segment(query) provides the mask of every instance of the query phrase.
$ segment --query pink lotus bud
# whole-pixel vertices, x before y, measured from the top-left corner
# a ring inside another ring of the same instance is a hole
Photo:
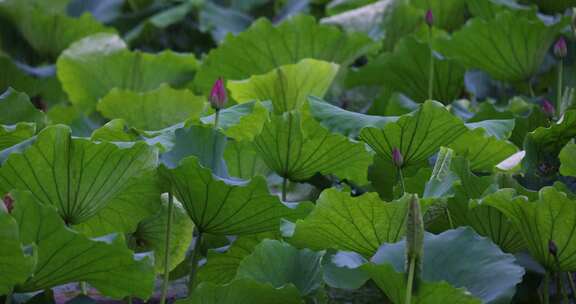
[[[434,18],[433,14],[431,9],[428,9],[425,15],[425,21],[427,25],[431,27],[433,26]]]
[[[558,253],[558,249],[556,244],[553,240],[549,240],[548,244],[548,248],[549,254],[555,257],[556,257]]]
[[[561,59],[566,57],[567,53],[567,46],[566,41],[563,36],[561,36],[554,45],[554,53],[557,58]]]
[[[6,194],[3,198],[3,203],[5,207],[9,214],[13,210],[14,206],[14,200],[10,194]]]
[[[216,80],[216,81],[212,88],[209,99],[211,105],[214,109],[218,109],[218,110],[223,108],[227,101],[227,95],[226,90],[224,86],[224,82],[222,78],[221,77]]]
[[[394,148],[392,151],[392,159],[394,166],[398,167],[399,168],[403,166],[403,157],[399,149],[398,148]]]
[[[555,113],[555,108],[553,104],[549,101],[548,100],[544,100],[542,103],[542,110],[547,116],[552,117]]]

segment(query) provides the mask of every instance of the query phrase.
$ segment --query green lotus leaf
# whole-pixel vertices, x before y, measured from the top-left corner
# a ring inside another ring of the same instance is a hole
[[[35,125],[30,123],[17,123],[19,124],[9,126],[5,125],[0,125],[0,151],[19,143],[34,136],[36,129]]]
[[[509,303],[515,294],[516,284],[520,283],[525,272],[523,268],[516,264],[516,259],[513,255],[504,253],[488,239],[478,236],[472,229],[464,227],[453,230],[449,230],[437,235],[426,233],[424,240],[423,268],[421,277],[425,284],[429,282],[440,282],[445,281],[457,288],[464,288],[474,297],[481,299],[483,303]],[[372,258],[371,262],[379,265],[386,264],[391,264],[396,272],[404,272],[405,264],[405,239],[395,244],[384,244]],[[420,294],[425,295],[421,290]],[[474,265],[473,269],[469,265]]]
[[[492,176],[484,176],[480,177],[473,174],[470,169],[468,160],[462,157],[455,157],[452,163],[451,169],[458,177],[460,181],[453,185],[454,197],[449,200],[448,205],[452,219],[457,226],[471,226],[478,234],[489,238],[505,252],[515,253],[525,248],[524,240],[512,222],[501,212],[497,209],[482,202],[491,200],[490,198],[482,199],[487,192],[491,191],[494,182]]]
[[[262,133],[256,137],[254,141],[255,147],[261,157],[270,168],[279,175],[294,181],[306,180],[317,173],[334,175],[341,179],[348,179],[363,185],[367,180],[367,168],[372,162],[372,157],[367,151],[363,143],[354,142],[339,134],[332,134],[313,119],[307,111],[299,112],[287,112],[281,115],[271,115],[270,119],[264,126]]]
[[[93,111],[96,107],[98,100],[108,94],[111,89],[115,88],[137,92],[144,92],[156,89],[164,82],[174,87],[180,87],[193,78],[197,66],[197,62],[194,56],[189,54],[180,54],[168,51],[157,54],[149,54],[138,51],[130,52],[125,44],[117,35],[101,33],[87,37],[76,42],[62,53],[57,62],[57,73],[64,89],[68,95],[72,103],[84,111],[89,112]]]
[[[121,119],[113,119],[97,129],[92,132],[91,139],[95,141],[122,142],[131,142],[139,140],[139,134],[135,131],[130,129],[125,120]]]
[[[410,36],[408,36],[399,41],[392,53],[383,53],[364,67],[354,76],[367,83],[383,85],[395,91],[402,93],[417,102],[421,103],[428,99],[428,95],[430,56],[430,49],[427,43],[421,42]],[[449,104],[461,95],[465,69],[453,60],[443,59],[435,55],[434,59],[433,98],[445,104]]]
[[[263,283],[248,279],[242,279],[236,280],[227,285],[217,285],[213,283],[204,283],[199,285],[194,291],[193,295],[189,298],[175,302],[177,304],[245,304],[249,303],[254,304],[301,304],[302,302],[297,289],[292,284],[281,288],[275,288],[269,284]]]
[[[468,0],[450,0],[438,1],[416,0],[411,0],[410,3],[414,6],[423,10],[421,16],[423,16],[425,11],[429,9],[434,13],[434,26],[450,31],[457,29],[465,23],[466,9],[466,4]]]
[[[138,196],[138,202],[134,202],[134,196],[140,188],[137,179],[153,170],[157,163],[157,152],[143,143],[137,143],[129,148],[122,148],[110,143],[95,143],[83,138],[72,138],[68,127],[57,125],[45,129],[39,134],[34,144],[21,153],[12,153],[0,168],[0,193],[5,193],[14,189],[30,191],[38,202],[53,206],[68,225],[76,225],[85,222],[106,208],[121,209],[125,203],[143,205],[146,201],[142,200],[152,189],[143,190],[142,197]],[[118,223],[108,222],[119,226],[135,225],[140,219],[135,216],[129,216],[125,218],[128,222]]]
[[[37,202],[33,194],[26,192],[11,192],[15,199],[13,214],[14,218],[19,222],[21,239],[24,244],[34,243],[37,248],[38,260],[32,276],[27,281],[16,288],[16,292],[29,292],[46,289],[67,283],[85,281],[92,285],[105,295],[115,298],[120,298],[132,295],[147,299],[153,291],[154,273],[148,259],[135,258],[132,252],[124,245],[124,240],[113,235],[97,239],[90,239],[66,226],[55,209],[51,206]]]
[[[523,161],[523,165],[526,171],[530,173],[542,176],[548,176],[556,170],[549,170],[548,167],[555,168],[559,166],[557,157],[563,148],[572,138],[576,137],[576,110],[571,110],[566,112],[561,120],[552,124],[548,127],[539,127],[533,131],[527,134],[524,140],[524,148],[526,151],[526,155]]]
[[[561,164],[560,169],[560,173],[565,176],[576,176],[576,144],[572,143],[568,143],[560,152],[559,157]]]
[[[236,177],[244,179],[249,179],[257,175],[267,176],[270,171],[263,160],[258,154],[254,146],[251,142],[243,141],[233,141],[228,143],[224,152],[224,156],[230,175]]]
[[[351,137],[357,137],[361,129],[368,126],[375,127],[381,127],[390,122],[395,122],[399,117],[387,117],[364,114],[345,110],[313,96],[309,96],[308,101],[310,112],[315,119],[319,121],[322,126],[333,132],[336,132]]]
[[[63,12],[58,12],[50,11],[51,8],[39,5],[30,1],[8,0],[10,1],[3,1],[0,5],[0,14],[6,15],[26,40],[39,54],[54,59],[73,42],[89,35],[104,32],[115,33],[114,29],[100,24],[91,14],[85,14],[78,18],[69,17]]]
[[[519,3],[532,4],[536,4],[543,12],[550,13],[563,13],[567,9],[576,6],[576,0],[559,0],[555,1],[537,0],[520,0]]]
[[[0,294],[8,294],[14,286],[21,284],[30,276],[34,268],[36,261],[36,256],[27,253],[21,242],[18,224],[6,211],[3,206],[0,206],[0,272],[3,274],[0,277]],[[0,204],[4,203],[0,199]]]
[[[496,138],[501,140],[510,138],[515,127],[515,119],[488,119],[490,120],[485,120],[470,122],[466,123],[466,126],[470,129],[474,130],[480,128],[484,129],[487,135],[492,136]]]
[[[381,128],[367,127],[363,129],[360,134],[361,139],[376,151],[377,154],[386,160],[392,161],[392,150],[395,148],[399,149],[404,159],[404,166],[418,165],[424,162],[442,146],[447,146],[467,131],[467,129],[461,120],[447,111],[442,104],[434,101],[427,101],[415,112],[401,116],[396,122],[387,124]]]
[[[0,124],[9,125],[13,125],[22,122],[32,122],[40,125],[44,123],[45,119],[44,113],[35,108],[27,95],[10,88],[8,88],[5,92],[0,95]]]
[[[111,119],[118,118],[122,118],[130,125],[136,128],[147,130],[159,130],[184,121],[188,119],[198,119],[204,110],[205,106],[205,98],[201,96],[197,96],[187,90],[175,90],[166,84],[162,84],[158,89],[146,92],[136,92],[128,90],[117,89],[113,89],[99,101],[97,108],[104,116]]]
[[[225,135],[230,138],[240,141],[251,141],[256,135],[260,133],[264,124],[267,119],[269,110],[272,105],[268,102],[260,102],[252,101],[250,102],[242,103],[228,108],[222,109],[219,114],[218,128],[222,128]],[[202,122],[206,124],[213,124],[215,119],[215,114],[208,116],[202,117]]]
[[[223,154],[225,149],[227,140],[225,135],[218,130],[208,125],[193,125],[189,127],[179,128],[174,131],[174,135],[171,140],[172,146],[169,151],[161,155],[161,159],[164,164],[171,168],[176,167],[181,160],[189,156],[195,156],[201,165],[212,170],[215,175],[223,177],[228,177],[226,164],[223,158]]]
[[[253,253],[242,260],[240,264],[236,275],[236,279],[252,279],[261,283],[267,283],[277,288],[292,284],[297,287],[301,295],[309,295],[321,287],[322,279],[322,270],[321,263],[324,253],[322,252],[315,252],[308,249],[298,249],[284,242],[275,240],[263,240],[260,244],[255,247]]]
[[[376,40],[382,39],[385,34],[381,27],[385,14],[394,2],[388,1],[379,1],[359,7],[347,10],[337,14],[331,15],[329,10],[330,15],[321,19],[322,24],[337,25],[347,32],[351,33],[358,32],[364,33]],[[340,1],[340,3],[344,3],[344,1]]]
[[[452,149],[444,147],[441,147],[436,157],[436,160],[432,171],[428,180],[425,185],[423,196],[425,198],[440,198],[452,195],[452,187],[457,177],[451,170],[451,165],[454,153]],[[419,192],[414,192],[410,190],[405,190],[411,193],[421,193]],[[419,172],[427,170],[425,168],[419,171]]]
[[[209,169],[202,167],[196,157],[183,158],[177,168],[171,169],[162,166],[160,170],[173,187],[175,196],[183,205],[198,230],[202,233],[225,235],[238,234],[236,235],[251,234],[274,230],[279,226],[281,218],[290,217],[295,211],[282,204],[276,196],[270,195],[265,179],[258,176],[247,182],[235,182],[222,180],[213,175]]]
[[[515,196],[514,189],[504,189],[484,198],[483,203],[496,208],[505,214],[513,223],[524,239],[531,254],[535,259],[549,270],[560,271],[576,271],[576,244],[574,240],[576,236],[576,201],[568,198],[566,194],[552,187],[545,187],[539,191],[539,200],[529,202],[525,196]],[[558,249],[558,262],[549,252],[549,241],[554,241]]]
[[[516,9],[514,10],[523,9],[527,9],[527,7],[520,5],[514,0],[468,0],[467,3],[469,12],[474,16],[481,17],[487,19],[491,19],[495,17],[499,12],[509,9]]]
[[[160,211],[153,215],[142,220],[138,225],[135,231],[130,235],[129,242],[131,248],[138,252],[143,252],[154,251],[155,269],[157,273],[162,273],[165,267],[164,262],[167,254],[168,256],[168,267],[170,271],[185,259],[187,251],[192,241],[194,226],[187,215],[185,210],[179,202],[174,201],[170,211],[170,207],[166,196],[163,196]],[[170,243],[168,252],[166,252],[167,227],[168,219],[172,211],[172,217],[170,235]]]
[[[275,239],[278,237],[275,232],[265,232],[260,234],[247,235],[238,237],[225,253],[219,253],[216,251],[208,251],[207,258],[207,263],[205,264],[199,269],[197,278],[199,282],[209,282],[221,285],[231,282],[235,277],[240,264],[247,256],[251,255],[257,245],[264,239]]]
[[[470,162],[470,169],[473,171],[478,171],[491,172],[496,165],[518,151],[517,147],[513,144],[505,140],[501,140],[487,134],[486,129],[478,128],[465,133],[449,145],[458,155],[466,157]]]
[[[228,81],[227,86],[230,91],[233,98],[240,103],[256,100],[264,101],[271,100],[275,113],[279,114],[285,112],[300,109],[309,95],[323,97],[338,72],[338,65],[333,63],[310,59],[305,59],[295,64],[285,65],[277,68],[265,74],[252,76],[249,79],[237,81]]]
[[[299,15],[287,20],[275,27],[268,19],[262,18],[255,21],[249,29],[236,36],[229,35],[220,46],[209,53],[201,67],[195,80],[196,86],[203,92],[207,93],[217,78],[222,77],[226,79],[242,80],[254,75],[264,74],[281,66],[296,63],[306,58],[310,58],[332,62],[345,66],[362,55],[373,51],[379,47],[368,37],[359,33],[347,34],[332,26],[317,24],[312,16]]]
[[[404,197],[394,202],[383,202],[376,193],[367,193],[357,197],[353,197],[348,193],[339,191],[334,188],[323,191],[310,215],[304,219],[297,221],[294,235],[289,241],[297,246],[310,248],[315,250],[328,249],[334,249],[348,251],[354,251],[366,257],[370,257],[375,253],[382,243],[391,243],[399,241],[404,235],[408,203],[408,198]]]
[[[560,29],[566,25],[566,20],[550,25],[546,25],[534,14],[520,14],[509,11],[502,11],[494,19],[488,20],[480,18],[473,18],[460,30],[454,33],[450,39],[440,39],[435,42],[434,48],[449,58],[453,58],[469,68],[477,68],[485,71],[495,79],[515,82],[526,81],[537,72],[549,48]]]
[[[452,286],[446,282],[421,282],[417,294],[412,296],[412,304],[434,304],[441,303],[466,304],[479,304],[483,301],[472,296],[463,288],[457,288]],[[404,299],[406,292],[406,275],[396,271],[392,265],[386,264],[379,265],[373,264],[367,264],[361,267],[368,273],[381,290],[395,303],[404,303]]]
[[[161,191],[156,171],[148,171],[127,181],[123,191],[110,200],[104,207],[86,221],[75,226],[75,229],[90,237],[96,237],[117,232],[123,232],[128,233],[133,232],[140,220],[147,218],[159,211],[158,198]]]

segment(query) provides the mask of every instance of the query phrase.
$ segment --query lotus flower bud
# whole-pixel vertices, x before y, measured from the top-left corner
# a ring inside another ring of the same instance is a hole
[[[392,153],[392,159],[394,166],[395,166],[399,168],[403,166],[403,157],[399,149],[397,148],[393,148]]]
[[[566,41],[563,36],[561,36],[554,45],[554,53],[557,58],[561,59],[566,57],[567,53],[567,46]]]
[[[14,207],[14,200],[10,194],[6,194],[3,198],[3,204],[8,213],[11,213]]]
[[[558,253],[558,249],[556,244],[553,240],[549,240],[548,244],[548,248],[549,254],[555,257],[556,257]]]
[[[210,103],[213,108],[218,110],[223,108],[227,101],[227,95],[226,90],[224,86],[224,82],[222,78],[218,78],[212,87],[209,99]]]
[[[421,259],[423,253],[423,249],[424,229],[423,220],[419,200],[416,194],[411,196],[410,200],[408,210],[406,226],[406,243],[407,245],[406,252],[408,260],[411,258]]]
[[[547,116],[552,117],[555,113],[555,108],[553,104],[549,101],[548,100],[544,100],[542,103],[542,110]]]
[[[434,22],[434,17],[431,9],[428,9],[425,15],[425,20],[426,24],[430,27],[432,27]]]

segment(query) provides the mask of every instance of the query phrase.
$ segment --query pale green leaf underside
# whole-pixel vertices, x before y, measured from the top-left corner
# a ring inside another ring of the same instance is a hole
[[[57,61],[57,71],[58,77],[71,102],[84,111],[89,112],[94,110],[99,99],[105,96],[111,89],[116,88],[138,92],[144,92],[156,89],[163,83],[178,87],[191,80],[197,67],[197,62],[193,54],[180,54],[169,51],[156,54],[149,54],[136,51],[132,52],[128,50],[126,45],[118,36],[110,34],[96,34],[75,42],[71,47],[64,51]]]
[[[301,304],[302,302],[297,289],[292,284],[281,288],[275,288],[269,284],[261,283],[248,279],[236,280],[227,285],[218,285],[211,283],[204,283],[198,286],[191,297],[186,299],[177,301],[176,304],[268,304]]]
[[[372,157],[367,151],[363,143],[354,142],[339,134],[332,134],[312,118],[306,111],[300,113],[294,112],[287,112],[282,115],[272,115],[269,121],[265,124],[261,134],[254,139],[255,148],[267,166],[281,176],[297,181],[307,179],[318,173],[327,175],[332,174],[342,179],[347,179],[362,184],[367,182],[367,168],[372,162]]]
[[[130,148],[120,148],[110,143],[95,143],[86,139],[72,138],[68,127],[58,125],[44,129],[38,136],[35,143],[22,153],[12,153],[0,169],[0,192],[5,193],[14,189],[30,191],[39,202],[43,204],[54,206],[62,218],[69,224],[79,224],[86,221],[110,204],[114,199],[118,199],[134,180],[155,167],[157,163],[157,152],[143,143],[138,143]]]
[[[338,71],[338,64],[310,59],[305,59],[295,64],[285,65],[271,71],[265,74],[252,76],[249,79],[237,81],[228,81],[227,86],[234,100],[241,103],[257,100],[263,101],[270,100],[274,108],[274,112],[278,114],[288,111],[300,109],[309,95],[323,97],[325,93],[331,84]]]
[[[299,246],[319,250],[328,248],[349,251],[354,251],[366,257],[373,255],[382,243],[391,243],[396,242],[404,236],[407,210],[407,199],[403,199],[389,203],[380,200],[376,193],[368,193],[358,197],[351,197],[349,193],[339,191],[335,189],[330,189],[323,192],[317,202],[316,208],[305,219],[297,221],[294,235],[290,241]]]
[[[277,288],[290,284],[295,285],[302,295],[308,295],[320,288],[322,281],[322,273],[321,262],[324,252],[315,252],[308,249],[298,249],[284,242],[275,240],[263,240],[260,244],[255,247],[252,254],[243,259],[237,270],[236,279],[252,279],[262,283],[267,283]]]
[[[500,210],[512,221],[524,239],[532,256],[548,269],[552,270],[571,271],[576,271],[576,202],[570,199],[563,193],[552,187],[546,187],[539,191],[539,200],[532,202],[528,202],[525,196],[515,196],[515,191],[511,189],[504,189],[483,199],[483,202]],[[548,250],[550,240],[554,241],[558,249],[559,266]]]
[[[11,88],[9,88],[0,95],[0,124],[7,125],[13,125],[22,122],[30,122],[38,124],[44,122],[44,114],[34,107],[27,94],[25,93],[19,92]],[[5,73],[10,71],[4,71]]]
[[[373,50],[378,47],[369,37],[359,33],[347,34],[332,26],[322,25],[317,24],[314,17],[301,15],[287,20],[275,27],[268,19],[262,18],[254,22],[249,29],[236,36],[229,35],[220,46],[209,53],[199,71],[195,81],[196,86],[203,92],[207,93],[216,79],[221,76],[226,79],[240,80],[245,79],[253,75],[264,74],[283,65],[296,63],[305,58],[309,58],[333,62],[346,66],[358,57]]]
[[[435,304],[440,303],[463,304],[479,304],[483,301],[472,296],[463,288],[456,288],[445,282],[422,282],[417,293],[412,298],[412,304]],[[371,277],[381,290],[395,303],[403,303],[406,292],[406,275],[402,273],[396,272],[392,266],[388,264],[378,265],[370,263],[362,266],[362,269],[369,273]]]
[[[547,27],[535,14],[529,15],[516,13],[509,11],[503,11],[490,20],[479,18],[473,18],[461,29],[453,34],[451,40],[437,40],[434,47],[443,54],[460,62],[468,68],[478,68],[487,72],[496,79],[506,81],[527,81],[538,69],[543,60],[545,55],[560,29],[567,23],[563,21]]]
[[[97,108],[104,116],[111,119],[120,118],[125,120],[130,126],[144,130],[159,130],[184,121],[188,119],[198,119],[204,110],[205,106],[205,98],[201,96],[197,96],[188,90],[179,90],[173,89],[166,84],[162,84],[158,89],[146,92],[136,92],[128,90],[113,89],[99,101]]]
[[[517,147],[513,144],[505,140],[500,140],[495,137],[487,135],[484,129],[478,128],[465,133],[449,145],[457,154],[466,158],[470,161],[470,169],[473,171],[478,171],[491,172],[496,165],[518,151]]]
[[[116,298],[120,298],[131,295],[146,298],[152,293],[154,280],[153,268],[147,259],[141,260],[135,258],[132,252],[125,245],[123,239],[117,239],[116,235],[100,239],[90,239],[67,227],[53,207],[38,203],[29,192],[18,192],[14,194],[16,201],[13,214],[19,224],[22,242],[26,244],[34,243],[37,247],[38,259],[33,275],[23,284],[17,287],[18,292],[29,292],[49,288],[68,283],[85,281],[100,290],[103,294]]]
[[[404,166],[416,165],[427,160],[433,154],[442,146],[447,146],[467,131],[467,129],[461,120],[451,114],[440,103],[433,101],[427,101],[415,112],[401,116],[396,122],[387,124],[381,128],[366,127],[360,132],[360,137],[364,141],[381,156],[385,159],[391,161],[392,151],[394,148],[398,148],[402,154],[404,159]]]
[[[35,124],[29,123],[24,123],[17,123],[19,124],[9,126],[5,125],[0,125],[0,151],[12,146],[25,140],[33,136],[36,130]]]
[[[3,273],[0,277],[0,294],[7,294],[15,285],[23,283],[31,274],[34,266],[35,260],[34,256],[26,254],[20,239],[18,223],[0,206],[0,273]]]
[[[569,143],[560,151],[559,157],[561,164],[560,169],[560,173],[565,176],[576,176],[576,144]]]
[[[237,269],[244,258],[252,253],[254,249],[262,240],[267,238],[271,239],[275,238],[275,234],[272,232],[266,232],[264,233],[242,236],[236,239],[229,249],[224,253],[219,253],[215,251],[209,251],[207,257],[207,263],[200,268],[198,272],[198,282],[209,282],[217,284],[226,284],[233,280],[236,275]]]
[[[257,175],[267,176],[270,171],[260,156],[259,156],[252,143],[247,141],[236,141],[232,142],[228,142],[224,152],[224,156],[227,166],[230,175],[236,177],[244,179],[249,179]]]
[[[229,183],[212,175],[211,171],[201,166],[195,157],[183,158],[178,167],[171,169],[162,168],[163,173],[171,183],[175,195],[182,204],[199,231],[205,233],[226,235],[239,234],[250,234],[274,230],[279,226],[281,218],[289,217],[295,212],[282,204],[277,197],[270,194],[265,181],[262,177],[256,177],[249,182]]]
[[[182,206],[178,201],[173,201],[172,217],[170,235],[170,246],[167,254],[165,249],[168,217],[169,217],[169,209],[167,196],[163,196],[160,211],[153,215],[142,220],[138,225],[136,229],[131,235],[130,244],[139,252],[154,251],[155,269],[157,273],[162,273],[165,267],[164,262],[168,253],[168,268],[171,272],[177,265],[185,259],[187,251],[192,241],[194,226]]]

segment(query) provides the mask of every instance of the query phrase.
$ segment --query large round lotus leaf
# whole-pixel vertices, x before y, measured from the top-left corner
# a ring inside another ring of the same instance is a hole
[[[515,293],[516,284],[520,283],[524,274],[524,269],[517,264],[514,256],[504,253],[494,244],[489,240],[478,235],[470,228],[462,227],[454,230],[449,230],[437,235],[428,233],[425,235],[422,279],[428,282],[436,282],[445,281],[458,288],[464,287],[474,296],[482,299],[484,303],[509,303]],[[395,244],[384,244],[372,258],[372,262],[378,264],[391,264],[398,273],[404,271],[405,265],[405,239]]]

